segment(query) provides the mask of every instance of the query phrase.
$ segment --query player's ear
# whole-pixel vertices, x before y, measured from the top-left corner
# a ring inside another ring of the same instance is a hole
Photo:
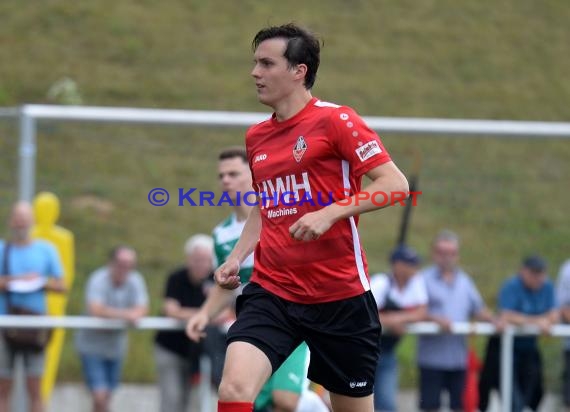
[[[302,63],[297,65],[296,65],[294,70],[295,78],[296,79],[301,79],[305,78],[307,71],[307,65]]]

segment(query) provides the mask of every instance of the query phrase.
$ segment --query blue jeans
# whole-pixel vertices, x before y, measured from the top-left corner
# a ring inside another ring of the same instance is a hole
[[[398,389],[398,381],[399,375],[398,364],[395,351],[388,351],[381,354],[375,373],[374,394],[374,406],[376,411],[391,412],[396,411],[396,400]]]
[[[86,383],[91,392],[100,392],[98,391],[112,392],[118,386],[121,373],[121,359],[110,359],[95,355],[87,354],[81,354],[81,360]]]

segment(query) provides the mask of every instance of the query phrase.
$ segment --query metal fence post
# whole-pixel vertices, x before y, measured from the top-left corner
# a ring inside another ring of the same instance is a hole
[[[501,412],[511,412],[512,406],[513,376],[513,360],[514,338],[515,330],[513,326],[507,325],[501,335],[501,349],[500,386]]]
[[[24,105],[20,111],[20,126],[19,159],[19,188],[18,199],[31,202],[34,194],[35,172],[36,142],[36,121],[27,111]],[[26,377],[23,360],[19,355],[14,365],[13,386],[13,394],[11,402],[12,408],[11,410],[15,412],[25,412],[28,408],[27,388],[25,381]]]
[[[24,105],[20,112],[20,134],[19,157],[19,200],[31,201],[34,194],[35,168],[36,146],[36,120],[29,114]]]

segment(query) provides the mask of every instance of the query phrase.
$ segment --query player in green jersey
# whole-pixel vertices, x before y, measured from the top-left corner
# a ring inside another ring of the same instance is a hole
[[[233,213],[214,228],[213,233],[215,252],[218,265],[222,264],[227,258],[240,237],[246,220],[251,209],[257,200],[252,190],[252,180],[245,149],[240,147],[232,147],[224,150],[219,154],[218,177],[222,189],[232,201]],[[255,402],[255,411],[292,412],[326,412],[328,409],[318,395],[308,389],[307,369],[308,365],[308,349],[306,344],[302,343],[270,378],[262,389]],[[202,335],[203,328],[220,312],[233,303],[234,292],[222,289],[216,285],[200,311],[189,321],[187,331],[190,338],[198,341]],[[253,268],[253,253],[241,264],[239,273],[242,285],[249,281]]]

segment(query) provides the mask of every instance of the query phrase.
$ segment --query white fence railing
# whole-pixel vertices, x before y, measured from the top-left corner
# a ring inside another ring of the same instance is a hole
[[[158,330],[182,330],[186,324],[182,321],[161,317],[146,317],[131,325],[125,321],[91,317],[81,316],[52,317],[48,316],[0,316],[0,329],[9,327],[28,328],[62,328],[73,329]],[[458,322],[452,324],[450,333],[457,335],[501,335],[501,377],[500,381],[501,395],[501,412],[511,412],[511,400],[513,372],[513,346],[515,335],[537,335],[541,333],[537,327],[531,326],[516,327],[508,326],[499,332],[495,326],[489,323],[475,322]],[[432,322],[419,322],[407,326],[407,333],[414,335],[433,335],[443,333],[438,325]],[[552,327],[549,335],[557,337],[570,337],[570,325],[559,324]],[[202,405],[209,405],[209,397],[210,389],[200,390]],[[209,369],[209,364],[206,360],[204,366]],[[202,379],[202,382],[209,382],[209,379]]]
[[[238,127],[247,127],[268,118],[269,114],[265,113],[216,111],[177,110],[138,108],[68,106],[39,105],[25,105],[18,108],[0,108],[0,118],[11,118],[19,120],[20,133],[19,164],[19,198],[23,200],[31,200],[35,192],[35,169],[37,122],[43,120],[73,122],[92,122],[199,126]],[[555,138],[570,138],[570,122],[513,121],[509,120],[471,120],[463,119],[372,117],[365,116],[364,119],[371,128],[383,134],[422,134],[464,136],[486,136]]]

